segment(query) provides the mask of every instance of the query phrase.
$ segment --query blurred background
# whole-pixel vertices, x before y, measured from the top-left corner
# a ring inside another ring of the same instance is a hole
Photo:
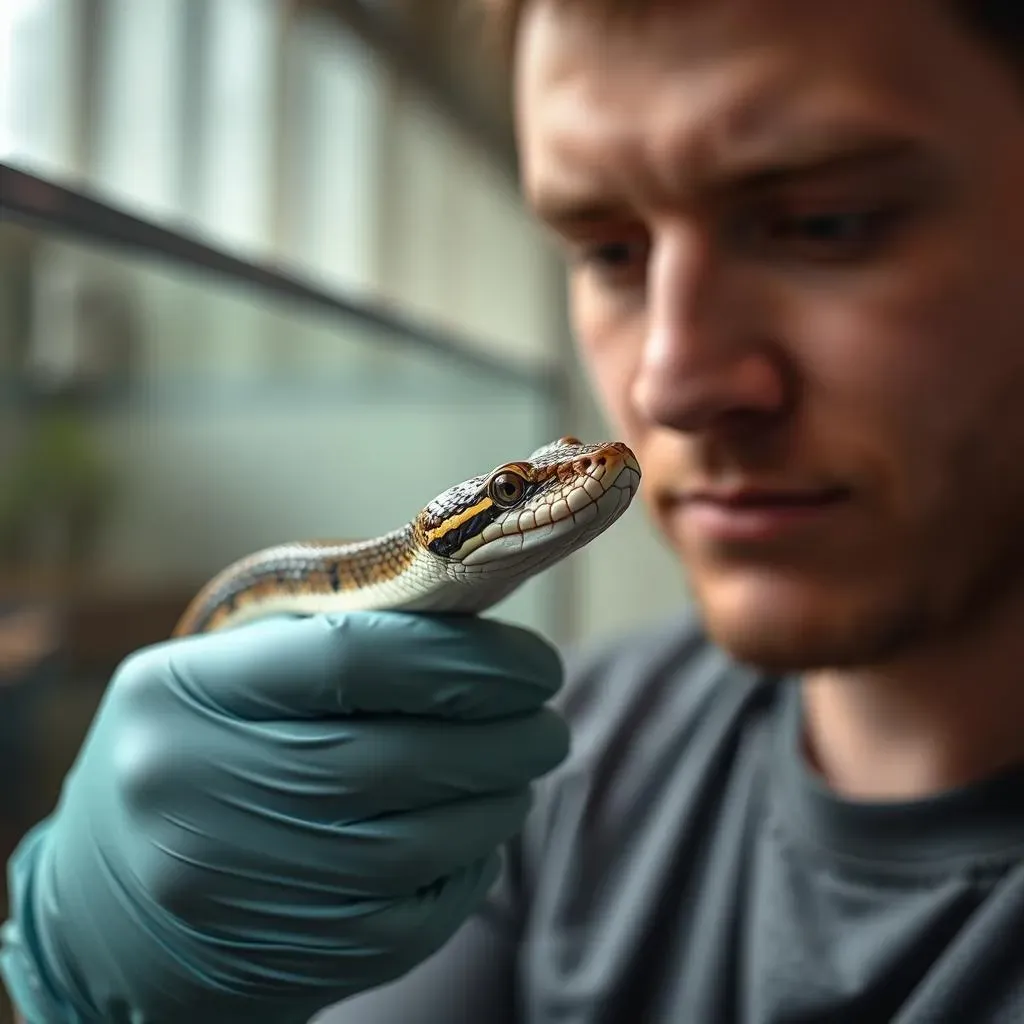
[[[441,489],[570,432],[592,439],[609,434],[580,379],[567,324],[562,269],[553,248],[520,208],[506,86],[497,63],[482,44],[472,2],[453,0],[0,0],[0,837],[3,860],[29,825],[49,811],[111,672],[129,651],[166,637],[191,594],[217,569],[253,548],[291,538],[366,536],[399,525]],[[638,504],[613,530],[559,568],[528,584],[494,612],[569,645],[661,615],[686,600],[683,583]]]

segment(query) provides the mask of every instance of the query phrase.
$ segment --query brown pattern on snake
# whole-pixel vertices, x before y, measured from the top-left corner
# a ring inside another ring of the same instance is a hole
[[[175,628],[174,635],[178,636],[217,629],[228,617],[247,605],[281,595],[299,594],[314,591],[350,591],[392,578],[408,568],[415,556],[411,526],[407,526],[369,543],[330,541],[287,544],[279,546],[277,558],[270,551],[251,556],[252,571],[247,571],[246,558],[213,580],[197,595]]]

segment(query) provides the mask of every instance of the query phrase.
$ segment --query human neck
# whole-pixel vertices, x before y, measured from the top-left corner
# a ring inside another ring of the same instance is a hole
[[[1024,764],[1024,594],[971,633],[919,650],[895,663],[865,669],[824,671],[807,674],[802,681],[805,727],[805,752],[812,766],[838,795],[860,800],[891,801],[920,799],[982,780],[1016,764]]]

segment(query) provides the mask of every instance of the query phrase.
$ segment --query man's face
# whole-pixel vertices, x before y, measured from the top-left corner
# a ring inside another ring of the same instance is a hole
[[[564,242],[571,261],[572,309],[580,348],[605,409],[642,461],[646,498],[658,525],[684,560],[711,635],[740,657],[781,669],[875,664],[960,627],[1024,584],[1024,85],[959,28],[939,0],[707,0],[639,5],[650,12],[604,21],[583,3],[533,0],[519,39],[516,97],[524,185],[530,202]]]

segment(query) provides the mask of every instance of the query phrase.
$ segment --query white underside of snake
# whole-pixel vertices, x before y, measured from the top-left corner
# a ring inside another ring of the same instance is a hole
[[[537,450],[524,461],[511,462],[449,488],[424,507],[412,521],[375,539],[354,542],[312,541],[281,544],[244,557],[220,572],[195,596],[174,630],[175,637],[225,628],[273,614],[313,614],[332,611],[377,610],[478,613],[499,602],[528,579],[591,542],[619,518],[631,502],[640,484],[641,470],[631,450],[620,442],[586,444],[567,436]]]

